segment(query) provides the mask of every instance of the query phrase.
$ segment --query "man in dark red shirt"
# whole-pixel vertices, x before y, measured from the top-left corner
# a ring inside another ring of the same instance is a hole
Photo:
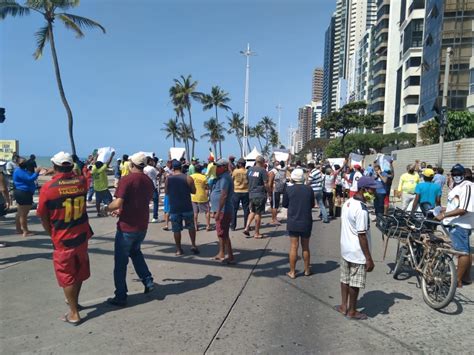
[[[119,217],[115,239],[114,257],[115,263],[114,269],[115,297],[107,300],[110,304],[123,307],[126,306],[127,295],[126,274],[129,257],[131,258],[136,272],[140,278],[145,287],[145,293],[152,291],[154,287],[153,278],[144,259],[141,249],[141,245],[146,235],[149,219],[149,204],[152,198],[154,190],[154,186],[151,180],[143,172],[147,159],[143,153],[136,153],[129,158],[130,162],[130,174],[121,178],[119,186],[115,193],[116,199],[108,206],[103,207],[105,212],[111,212]]]
[[[64,291],[70,311],[64,315],[63,321],[77,326],[81,320],[78,310],[78,300],[82,282],[90,277],[90,273],[88,253],[88,239],[93,235],[89,224],[86,206],[87,180],[82,176],[76,176],[73,172],[73,161],[70,153],[59,152],[51,159],[54,168],[55,174],[51,180],[43,185],[40,192],[37,214],[41,219],[42,225],[51,237],[54,246],[53,259],[54,268],[59,285]]]

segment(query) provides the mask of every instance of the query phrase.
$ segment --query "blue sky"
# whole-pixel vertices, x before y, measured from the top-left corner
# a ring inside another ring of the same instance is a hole
[[[323,65],[324,33],[335,6],[335,0],[83,0],[78,8],[69,11],[75,14],[86,16],[99,22],[108,30],[105,35],[95,30],[87,31],[85,38],[78,39],[60,23],[55,24],[56,44],[66,93],[74,114],[76,146],[81,157],[100,146],[114,146],[119,154],[130,153],[140,150],[156,152],[158,156],[165,157],[172,143],[161,130],[163,123],[174,115],[168,92],[174,78],[189,74],[199,82],[198,91],[209,92],[213,85],[218,85],[230,94],[232,111],[243,114],[245,75],[245,57],[239,55],[249,41],[257,56],[251,58],[249,116],[251,125],[267,114],[277,120],[276,104],[282,104],[282,141],[286,145],[287,127],[297,125],[297,109],[311,100],[311,77],[313,68]],[[69,150],[66,113],[60,100],[54,75],[49,46],[45,48],[43,59],[36,61],[31,57],[35,49],[34,33],[44,22],[36,12],[22,18],[8,18],[0,24],[0,106],[7,108],[7,120],[0,127],[1,139],[20,139],[20,154],[49,155],[60,150]],[[202,122],[213,116],[212,111],[203,112],[199,103],[193,103],[193,122],[199,137],[203,132]],[[239,148],[235,137],[227,135],[223,147],[223,154],[238,154]],[[198,157],[204,158],[210,145],[203,138],[196,145]],[[223,121],[228,113],[220,110],[219,119]]]

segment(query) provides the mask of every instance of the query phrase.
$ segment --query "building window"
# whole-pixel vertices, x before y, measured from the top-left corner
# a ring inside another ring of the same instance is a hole
[[[411,76],[406,79],[405,78],[404,84],[404,88],[406,88],[409,86],[419,86],[420,84],[420,76]]]
[[[410,124],[417,123],[417,118],[416,114],[407,114],[403,116],[403,124]]]
[[[431,18],[437,18],[439,14],[439,13],[438,9],[436,5],[434,5],[430,12],[428,16]]]
[[[405,69],[407,69],[411,67],[419,67],[421,64],[421,57],[412,57],[407,60],[405,65]]]
[[[471,69],[470,70],[470,87],[469,92],[471,95],[474,94],[474,68],[473,68]]]

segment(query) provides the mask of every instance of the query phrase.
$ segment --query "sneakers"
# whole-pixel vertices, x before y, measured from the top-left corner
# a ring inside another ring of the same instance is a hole
[[[153,218],[151,222],[152,223],[158,223],[159,221],[159,219]]]
[[[111,298],[108,298],[107,301],[108,304],[113,305],[119,307],[125,307],[127,304],[128,303],[124,300],[120,300],[115,297]]]
[[[145,294],[152,292],[154,290],[155,286],[153,282],[151,282],[146,285],[145,284],[144,293]]]

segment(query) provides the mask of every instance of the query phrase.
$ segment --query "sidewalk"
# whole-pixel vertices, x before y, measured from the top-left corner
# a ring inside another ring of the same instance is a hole
[[[23,353],[194,353],[225,353],[248,354],[254,353],[375,352],[395,353],[418,352],[468,352],[473,350],[472,323],[474,312],[474,285],[458,291],[454,302],[442,312],[436,312],[426,305],[413,277],[405,281],[396,281],[388,274],[393,258],[395,243],[390,243],[386,262],[381,261],[382,245],[380,235],[373,225],[373,252],[376,265],[374,272],[369,274],[367,289],[362,292],[360,306],[371,318],[363,322],[349,321],[331,308],[339,302],[339,219],[327,225],[315,221],[311,243],[313,275],[292,280],[285,276],[289,242],[283,227],[264,227],[263,232],[272,237],[261,240],[246,239],[240,230],[232,233],[232,240],[238,264],[233,266],[224,265],[209,259],[218,252],[215,232],[197,232],[201,255],[195,256],[189,252],[189,238],[183,234],[185,257],[176,257],[172,234],[161,230],[161,224],[151,224],[142,250],[158,285],[154,292],[144,295],[142,283],[138,282],[130,263],[128,279],[129,306],[120,310],[103,302],[113,294],[113,246],[115,218],[90,218],[95,234],[90,242],[91,278],[84,284],[80,303],[88,308],[81,313],[86,322],[75,328],[58,320],[67,310],[61,289],[57,285],[52,268],[50,240],[44,233],[28,238],[13,235],[14,229],[12,215],[0,222],[0,240],[9,242],[9,248],[0,249],[0,348],[2,354]],[[32,217],[29,222],[33,231],[41,231],[38,219]],[[90,206],[90,216],[96,216]]]

